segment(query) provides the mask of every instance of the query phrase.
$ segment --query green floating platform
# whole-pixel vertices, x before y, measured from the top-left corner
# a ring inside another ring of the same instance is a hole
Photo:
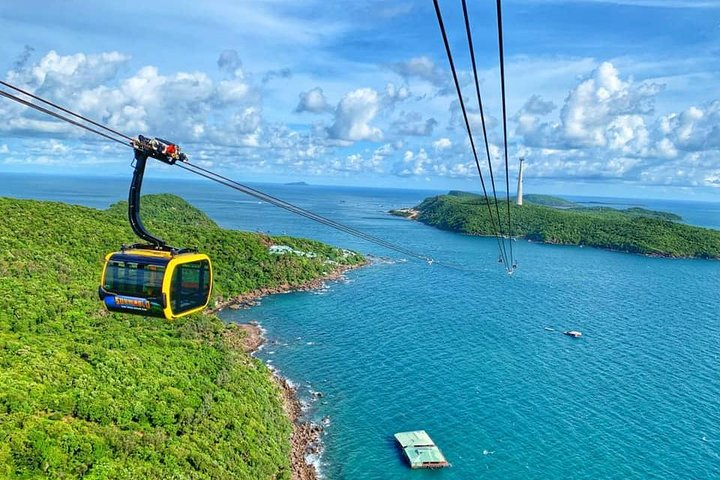
[[[442,468],[450,466],[441,451],[434,443],[430,437],[423,429],[419,431],[404,432],[396,433],[394,436],[401,447],[412,469],[421,468]]]

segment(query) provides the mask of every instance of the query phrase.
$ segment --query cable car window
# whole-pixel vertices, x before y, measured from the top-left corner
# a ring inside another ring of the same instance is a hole
[[[162,282],[165,271],[165,267],[161,265],[149,265],[133,262],[126,262],[110,261],[106,267],[105,280],[103,287],[106,291],[121,295],[134,296],[146,298],[155,298],[161,296]]]
[[[196,308],[202,307],[206,304],[210,291],[210,269],[208,260],[199,260],[199,261],[182,264],[177,266],[174,271],[171,286],[171,307],[174,314],[177,315]]]

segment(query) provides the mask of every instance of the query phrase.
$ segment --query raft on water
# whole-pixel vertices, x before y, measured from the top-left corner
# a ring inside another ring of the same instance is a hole
[[[423,429],[419,431],[404,432],[396,433],[394,436],[401,447],[412,469],[423,468],[441,468],[451,466],[442,453],[429,436]]]

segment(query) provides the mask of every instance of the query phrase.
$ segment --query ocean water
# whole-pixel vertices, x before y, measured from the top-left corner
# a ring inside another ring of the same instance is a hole
[[[431,192],[302,186],[264,186],[270,193],[438,259],[463,265],[461,270],[413,261],[210,184],[148,180],[147,191],[170,191],[184,196],[224,226],[316,238],[376,255],[372,265],[348,273],[344,281],[330,283],[324,291],[269,296],[255,309],[223,312],[226,321],[260,321],[270,340],[258,355],[296,383],[313,419],[326,421],[325,452],[320,460],[323,476],[334,479],[720,479],[720,261],[661,259],[591,249],[516,242],[513,247],[521,268],[510,278],[497,262],[496,240],[448,233],[386,214],[387,209],[415,205]],[[27,177],[16,175],[0,184],[0,195],[50,199],[103,207],[126,195],[127,180]],[[426,429],[454,467],[440,471],[410,471],[392,440],[392,433],[413,429]],[[674,211],[691,223],[720,228],[720,204],[634,200],[631,204]],[[564,329],[581,329],[584,337],[575,340],[560,334]],[[608,202],[626,206],[620,198]]]

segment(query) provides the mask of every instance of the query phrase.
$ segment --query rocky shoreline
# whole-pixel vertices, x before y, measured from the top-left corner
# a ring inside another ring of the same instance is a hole
[[[283,409],[293,425],[293,431],[291,441],[291,456],[292,480],[316,480],[320,477],[314,465],[308,463],[307,457],[311,455],[320,455],[323,449],[322,440],[323,427],[304,418],[301,404],[297,396],[296,388],[286,379],[272,369],[272,379],[278,387],[282,398]],[[321,278],[310,281],[298,286],[292,286],[287,284],[276,287],[259,289],[225,300],[221,300],[211,312],[216,313],[225,308],[236,309],[249,308],[257,304],[260,298],[268,295],[298,291],[310,291],[323,288],[326,281],[340,280],[345,272],[366,265],[365,262],[357,265],[340,266],[328,275]],[[241,349],[251,355],[257,352],[265,341],[262,328],[256,322],[247,324],[229,324],[225,337],[225,342],[233,348]]]
[[[235,309],[242,309],[249,308],[256,305],[261,298],[269,295],[294,292],[309,291],[315,291],[323,288],[326,282],[339,280],[347,271],[362,267],[370,263],[366,261],[352,265],[341,265],[336,267],[333,271],[322,277],[314,279],[299,285],[283,284],[273,287],[261,288],[232,297],[228,299],[219,298],[216,302],[215,307],[208,310],[208,313],[214,314],[219,312],[226,308]]]
[[[417,220],[421,212],[414,208],[401,208],[399,209],[391,210],[387,212],[393,215],[402,217],[407,218],[411,220]]]
[[[321,455],[323,446],[321,438],[323,427],[307,420],[303,416],[302,406],[297,396],[297,390],[289,381],[272,369],[272,381],[277,385],[281,395],[283,410],[292,423],[293,429],[291,440],[291,460],[292,480],[318,480],[318,473],[314,466],[307,461],[307,455]],[[241,349],[252,356],[265,342],[262,328],[256,322],[248,324],[229,324],[226,333],[226,343],[233,348]]]

